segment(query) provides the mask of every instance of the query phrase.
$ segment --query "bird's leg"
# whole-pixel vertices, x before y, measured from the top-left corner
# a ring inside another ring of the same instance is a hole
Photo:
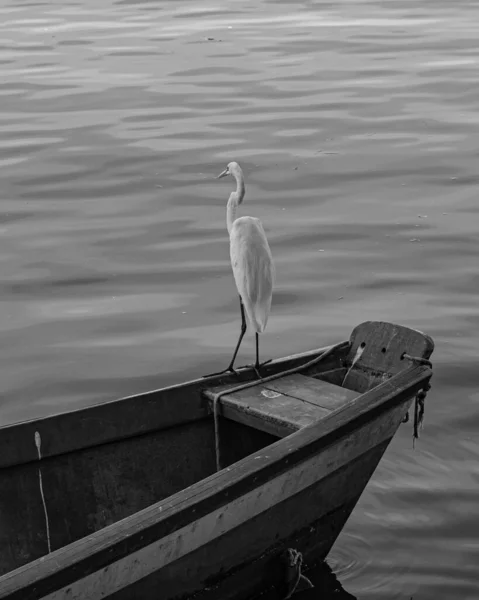
[[[256,335],[256,361],[254,365],[252,364],[245,365],[241,368],[253,368],[258,378],[258,379],[262,379],[262,377],[259,369],[273,360],[271,359],[270,359],[262,363],[259,362],[259,335],[256,331],[255,337]]]
[[[254,365],[254,369],[259,379],[261,379],[261,375],[259,370],[261,365],[260,366],[259,357],[259,336],[258,332],[255,333],[256,349],[256,361]]]
[[[240,303],[241,317],[242,319],[240,335],[232,358],[229,366],[225,369],[223,371],[203,376],[208,377],[222,374],[227,372],[236,373],[234,369],[234,363],[241,344],[243,338],[245,334],[247,327],[245,315],[244,308],[242,300],[240,295]]]
[[[259,335],[256,331],[256,361],[254,367],[256,373],[259,379],[262,379],[259,369],[263,366],[271,362],[273,360],[271,359],[267,360],[262,363],[259,362]]]
[[[241,317],[242,319],[240,335],[237,344],[232,358],[227,370],[232,371],[230,372],[235,372],[233,366],[238,352],[243,338],[245,334],[247,327],[245,315],[244,306],[240,295],[240,303]]]

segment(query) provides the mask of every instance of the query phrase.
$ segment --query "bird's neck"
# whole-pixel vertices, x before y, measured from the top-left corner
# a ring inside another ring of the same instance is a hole
[[[231,233],[231,229],[236,218],[236,213],[238,204],[238,200],[236,192],[232,192],[230,196],[227,205],[227,213],[226,217],[228,233]]]
[[[229,233],[231,232],[231,228],[236,218],[236,213],[238,205],[241,204],[245,194],[245,186],[244,182],[243,177],[234,174],[237,185],[236,191],[231,194],[228,201],[227,206],[227,228]]]
[[[235,174],[236,184],[237,184],[236,193],[238,200],[238,205],[239,203],[240,205],[243,200],[245,193],[245,188],[244,179],[241,172],[240,174]]]

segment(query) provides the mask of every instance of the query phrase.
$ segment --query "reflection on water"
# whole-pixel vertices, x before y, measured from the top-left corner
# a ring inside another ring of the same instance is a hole
[[[466,0],[307,2],[239,0],[233,4],[187,0],[181,3],[124,0],[6,1],[0,8],[0,167],[3,173],[0,212],[2,294],[0,316],[3,423],[76,407],[192,378],[218,369],[230,354],[239,329],[236,294],[229,266],[225,214],[227,190],[212,179],[229,159],[241,162],[248,183],[244,211],[263,220],[276,263],[277,283],[263,352],[276,357],[345,339],[356,324],[369,318],[395,321],[427,331],[436,341],[434,386],[428,397],[425,432],[414,451],[407,430],[401,428],[330,556],[332,567],[349,591],[361,598],[471,599],[477,597],[478,527],[478,376],[477,359],[479,314],[477,261],[479,216],[477,203],[479,124],[477,105],[479,73],[479,6]],[[255,349],[249,336],[238,360],[249,363]]]

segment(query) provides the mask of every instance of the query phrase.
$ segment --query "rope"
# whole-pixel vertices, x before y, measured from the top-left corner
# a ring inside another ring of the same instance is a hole
[[[421,429],[423,425],[425,409],[425,401],[428,391],[432,388],[428,382],[421,391],[418,392],[415,399],[414,416],[413,439],[413,449],[415,446],[415,440],[419,438],[419,429]]]
[[[213,409],[214,423],[215,443],[216,465],[217,471],[221,471],[220,439],[218,405],[220,399],[225,395],[237,392],[261,384],[289,375],[299,372],[304,369],[308,369],[317,364],[336,351],[345,348],[350,345],[350,341],[344,341],[332,346],[321,354],[303,365],[286,370],[267,377],[245,383],[232,388],[226,389],[217,393],[213,398]]]
[[[404,352],[401,357],[409,360],[414,363],[431,367],[432,369],[432,362],[427,359],[420,357],[418,357],[412,356]]]
[[[347,371],[344,377],[341,385],[344,387],[348,376],[358,360],[359,360],[363,352],[364,352],[365,345],[364,343],[360,345],[359,345],[357,349],[356,353],[351,363],[351,365]]]
[[[308,577],[302,574],[303,557],[302,553],[292,548],[288,548],[282,558],[287,563],[286,582],[287,591],[281,600],[288,600],[293,596],[297,589],[301,581],[304,589],[313,589],[314,586]]]
[[[423,425],[425,410],[425,400],[428,392],[431,388],[430,384],[426,383],[422,390],[417,393],[415,398],[414,411],[413,436],[413,449],[415,446],[415,440],[419,438],[419,431]],[[428,359],[412,356],[406,353],[403,353],[402,358],[407,359],[416,364],[428,366],[428,367],[432,368],[432,363]],[[403,418],[403,424],[409,420],[409,413]]]

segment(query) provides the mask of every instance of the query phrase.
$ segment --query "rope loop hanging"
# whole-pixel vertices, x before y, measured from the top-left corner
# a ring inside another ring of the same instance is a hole
[[[414,412],[413,435],[413,449],[415,446],[415,442],[419,437],[419,431],[423,426],[425,410],[425,401],[428,391],[432,388],[428,381],[424,386],[416,395],[414,403]],[[426,366],[432,368],[432,363],[428,359],[412,356],[404,352],[401,357],[410,361],[415,364]],[[402,421],[405,423],[409,421],[409,413],[407,413]]]
[[[431,386],[428,382],[416,395],[415,399],[414,412],[413,437],[413,448],[415,445],[415,440],[419,438],[419,430],[422,429],[424,419],[425,407],[425,400],[428,392],[431,388]]]
[[[427,366],[431,368],[432,368],[432,362],[427,359],[420,357],[411,356],[405,352],[401,355],[403,359],[407,359],[412,362],[416,364]]]

